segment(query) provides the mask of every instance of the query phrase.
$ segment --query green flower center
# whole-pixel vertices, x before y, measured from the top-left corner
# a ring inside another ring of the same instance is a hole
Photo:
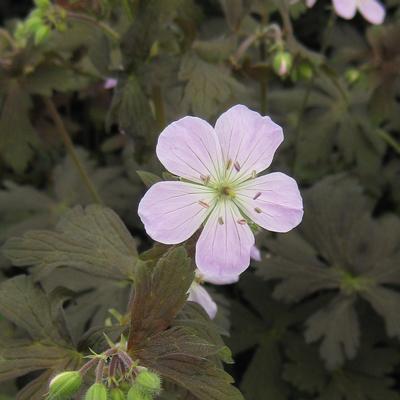
[[[219,197],[222,198],[228,198],[233,199],[235,196],[235,192],[233,188],[229,186],[225,185],[221,185],[221,186],[217,188],[217,192]]]

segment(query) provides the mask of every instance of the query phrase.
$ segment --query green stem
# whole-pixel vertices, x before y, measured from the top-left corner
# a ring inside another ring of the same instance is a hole
[[[72,141],[64,124],[64,123],[53,102],[50,98],[44,98],[44,101],[49,112],[54,122],[58,132],[62,139],[64,143],[68,153],[75,164],[80,175],[82,180],[90,193],[95,203],[101,204],[103,203],[100,197],[85,168],[82,164],[78,157],[76,152]]]
[[[162,90],[160,86],[157,85],[153,87],[152,91],[152,95],[154,104],[155,112],[156,119],[159,130],[161,130],[165,127],[166,123],[165,109],[164,104],[162,93]]]
[[[68,12],[67,17],[71,19],[79,20],[95,26],[102,30],[114,40],[117,41],[121,40],[120,39],[120,34],[112,29],[112,28],[103,22],[91,17],[87,15],[82,14],[73,12]]]
[[[390,146],[399,154],[400,154],[400,143],[396,141],[396,139],[391,136],[390,133],[387,132],[381,129],[378,129],[378,135]]]

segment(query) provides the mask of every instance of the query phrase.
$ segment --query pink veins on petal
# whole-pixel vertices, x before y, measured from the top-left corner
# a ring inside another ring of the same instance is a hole
[[[250,221],[268,230],[278,232],[288,232],[301,222],[303,214],[302,200],[296,181],[282,173],[274,173],[258,177],[256,175],[269,167],[276,151],[283,140],[282,128],[276,124],[268,117],[264,117],[242,105],[238,105],[229,109],[219,117],[214,128],[202,119],[188,116],[172,123],[164,129],[159,138],[156,151],[159,159],[168,171],[183,178],[179,181],[158,182],[150,188],[140,202],[138,212],[147,232],[154,240],[167,244],[177,244],[189,239],[200,227],[204,225],[196,246],[196,264],[202,274],[221,278],[236,277],[249,266],[251,250],[254,245],[254,236],[249,226]]]

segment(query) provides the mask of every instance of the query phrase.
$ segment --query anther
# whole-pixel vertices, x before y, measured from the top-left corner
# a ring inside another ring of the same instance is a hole
[[[236,222],[240,225],[244,225],[248,222],[244,219],[240,219]]]
[[[232,160],[230,158],[227,163],[226,169],[229,170],[231,168],[232,164]]]
[[[201,180],[203,181],[206,186],[208,184],[210,180],[210,176],[209,175],[205,176],[206,175],[200,175]]]
[[[237,161],[235,161],[234,166],[237,172],[239,172],[241,168],[239,162]]]
[[[205,208],[209,208],[209,204],[208,204],[205,202],[201,200],[197,202],[201,205],[201,206]]]
[[[221,225],[225,224],[224,223],[223,218],[221,217],[218,218],[218,223]]]
[[[262,213],[262,210],[260,208],[256,207],[254,210],[258,213]]]
[[[262,193],[260,192],[258,192],[253,198],[253,200],[255,200],[259,198],[260,197]]]
[[[257,174],[256,170],[253,170],[251,175],[252,179],[255,179]]]

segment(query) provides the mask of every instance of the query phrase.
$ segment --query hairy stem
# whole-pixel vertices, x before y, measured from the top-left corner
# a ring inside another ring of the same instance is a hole
[[[53,102],[50,98],[44,98],[44,101],[49,112],[55,124],[58,133],[61,137],[65,145],[67,151],[69,155],[73,161],[80,175],[83,182],[92,196],[94,202],[99,204],[103,203],[98,193],[85,168],[82,164],[78,157],[71,139],[60,115]]]

